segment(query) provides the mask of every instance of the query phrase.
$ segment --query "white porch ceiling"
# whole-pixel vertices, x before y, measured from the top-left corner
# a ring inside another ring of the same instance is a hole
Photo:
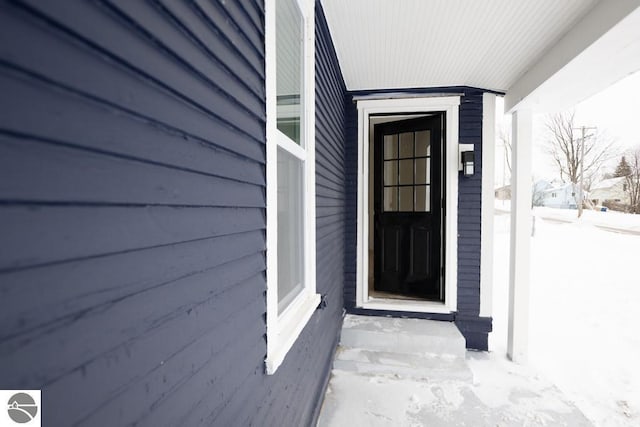
[[[547,51],[597,4],[598,0],[321,0],[348,90],[385,89],[466,85],[505,92]]]

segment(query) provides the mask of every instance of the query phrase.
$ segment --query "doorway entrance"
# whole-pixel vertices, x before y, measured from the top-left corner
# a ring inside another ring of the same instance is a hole
[[[458,152],[459,94],[437,94],[421,96],[397,94],[355,96],[358,112],[358,136],[356,284],[356,307],[368,310],[440,314],[448,315],[457,311],[457,285],[458,185],[459,163]],[[378,155],[375,148],[376,124],[380,140]],[[388,141],[386,157],[384,145],[385,133]],[[385,185],[385,161],[388,172]],[[385,210],[385,191],[387,196],[387,205]]]
[[[443,113],[437,113],[419,117],[376,124],[373,133],[373,169],[373,266],[373,294],[379,293],[392,297],[423,299],[431,301],[444,301],[442,254],[442,189]]]

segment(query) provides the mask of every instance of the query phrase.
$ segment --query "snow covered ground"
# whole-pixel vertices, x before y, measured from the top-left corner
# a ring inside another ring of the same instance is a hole
[[[557,388],[539,376],[531,367],[514,364],[498,353],[466,351],[464,337],[452,323],[418,319],[408,319],[350,315],[345,318],[333,368],[318,422],[318,427],[391,427],[402,426],[449,427],[453,426],[490,427],[593,427],[592,423]]]
[[[640,426],[640,215],[627,215],[622,213],[585,211],[583,218],[576,220],[577,211],[545,208],[536,208],[535,235],[532,240],[532,269],[530,331],[530,364],[543,376],[555,384],[598,426]],[[495,242],[494,331],[490,337],[490,349],[497,352],[505,352],[506,346],[508,285],[509,223],[508,206],[499,200],[496,204]]]

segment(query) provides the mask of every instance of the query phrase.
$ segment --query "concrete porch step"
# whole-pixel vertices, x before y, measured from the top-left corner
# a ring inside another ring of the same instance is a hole
[[[362,350],[387,352],[399,354],[409,354],[458,357],[464,360],[466,351],[464,338],[453,322],[434,321],[428,320],[351,315],[347,315],[344,320],[340,344],[344,348],[356,348]]]
[[[473,375],[464,358],[449,355],[441,356],[430,354],[399,353],[390,351],[375,351],[344,347],[340,346],[337,351],[334,362],[334,370],[367,375],[388,375],[398,378],[408,378],[430,382],[444,380],[473,381]]]
[[[525,368],[508,362],[505,358],[487,353],[466,352],[464,338],[453,323],[422,320],[357,316],[349,315],[344,319],[341,342],[335,356],[333,369],[317,425],[321,427],[421,425],[430,426],[521,426],[526,425],[591,426],[588,420],[550,384],[546,383]]]

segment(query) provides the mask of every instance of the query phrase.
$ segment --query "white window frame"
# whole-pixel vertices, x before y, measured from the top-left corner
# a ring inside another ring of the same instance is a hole
[[[265,0],[265,61],[266,121],[266,244],[267,277],[266,308],[267,355],[265,361],[267,375],[274,374],[312,316],[320,301],[320,297],[316,292],[316,220],[315,197],[315,32],[314,9],[315,5],[313,0],[297,0],[303,17],[303,37],[304,77],[302,144],[298,146],[277,128],[276,56],[276,0]],[[303,162],[303,238],[304,255],[303,288],[282,313],[278,314],[278,265],[277,252],[278,242],[277,217],[278,213],[277,198],[277,152],[279,146]]]
[[[458,194],[458,128],[460,96],[427,96],[421,97],[390,99],[357,99],[358,119],[358,171],[357,244],[356,297],[356,306],[364,309],[419,312],[428,313],[451,313],[457,311],[457,246]],[[445,250],[445,302],[420,301],[373,297],[369,295],[368,284],[368,256],[369,216],[368,212],[369,174],[369,116],[376,114],[428,113],[441,111],[446,112],[446,156],[444,160],[444,173],[446,177],[446,196],[445,203],[447,215],[443,218],[445,228],[443,237],[446,241]]]

